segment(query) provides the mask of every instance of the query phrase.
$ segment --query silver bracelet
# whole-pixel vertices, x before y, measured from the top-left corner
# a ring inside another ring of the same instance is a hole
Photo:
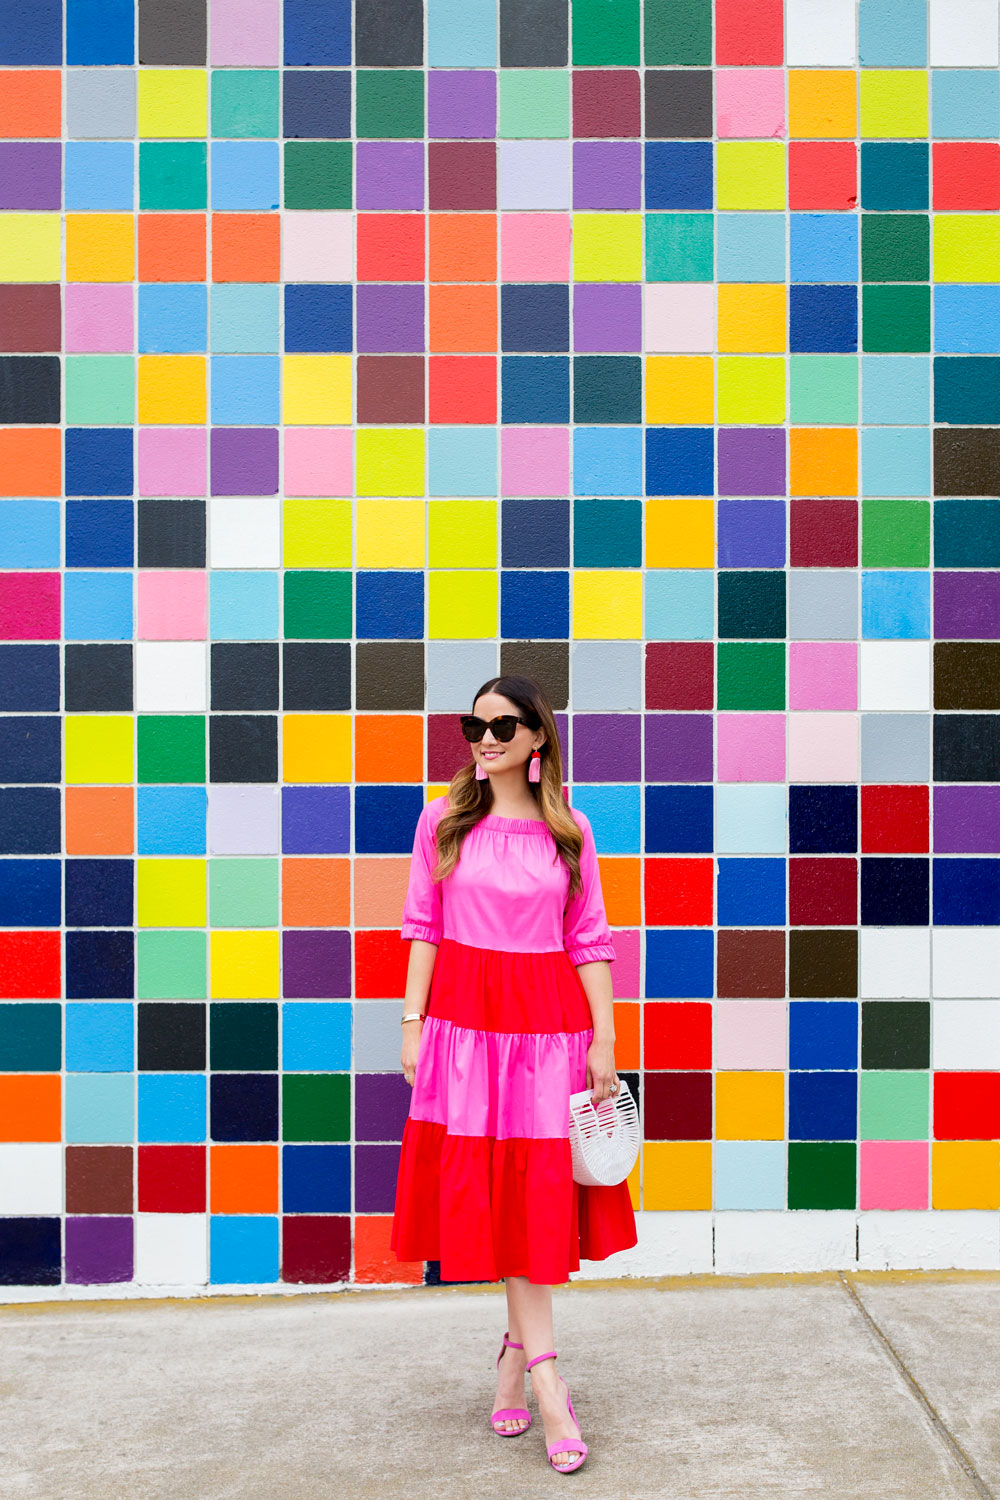
[[[418,1019],[422,1020],[425,1019],[425,1013],[420,1012],[404,1014],[401,1024],[410,1021]]]

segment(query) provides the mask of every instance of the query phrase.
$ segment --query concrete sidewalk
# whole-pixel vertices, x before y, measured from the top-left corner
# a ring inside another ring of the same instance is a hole
[[[557,1347],[591,1454],[583,1470],[561,1477],[547,1467],[540,1420],[522,1438],[501,1440],[489,1430],[496,1353],[505,1323],[502,1288],[425,1288],[280,1298],[19,1306],[0,1309],[0,1496],[39,1500],[314,1500],[476,1500],[493,1496],[521,1500],[566,1493],[615,1500],[753,1500],[816,1496],[826,1500],[954,1500],[1000,1496],[1000,1275],[994,1273],[829,1275],[576,1283],[556,1290]]]

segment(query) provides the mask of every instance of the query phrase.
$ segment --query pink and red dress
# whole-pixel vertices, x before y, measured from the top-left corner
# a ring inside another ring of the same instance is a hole
[[[568,901],[570,874],[544,821],[485,815],[465,837],[457,867],[440,883],[430,879],[436,860],[436,827],[448,804],[444,796],[425,806],[417,825],[400,935],[438,945],[407,1120],[404,1125],[390,1245],[399,1260],[437,1260],[443,1281],[494,1281],[511,1275],[550,1285],[565,1283],[582,1259],[601,1260],[638,1242],[628,1183],[596,1188],[574,1183],[568,1132],[568,1095],[587,1087],[586,1058],[593,1037],[592,1014],[575,965],[616,957],[604,907],[593,831],[584,813],[571,810],[583,833],[582,891]]]

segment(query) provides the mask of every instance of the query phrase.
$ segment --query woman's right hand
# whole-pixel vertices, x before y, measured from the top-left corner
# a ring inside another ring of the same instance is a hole
[[[401,1053],[401,1064],[404,1075],[408,1083],[412,1086],[414,1082],[421,1035],[423,1030],[424,1020],[418,1022],[407,1022],[403,1027],[403,1035]]]

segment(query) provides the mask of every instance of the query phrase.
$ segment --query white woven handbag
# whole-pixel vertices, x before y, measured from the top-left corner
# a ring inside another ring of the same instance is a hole
[[[637,1106],[626,1081],[620,1078],[620,1087],[617,1094],[604,1100],[595,1107],[592,1102],[592,1088],[569,1095],[569,1137],[572,1155],[573,1179],[578,1183],[590,1186],[610,1186],[623,1182],[636,1162],[639,1145],[639,1120]]]

